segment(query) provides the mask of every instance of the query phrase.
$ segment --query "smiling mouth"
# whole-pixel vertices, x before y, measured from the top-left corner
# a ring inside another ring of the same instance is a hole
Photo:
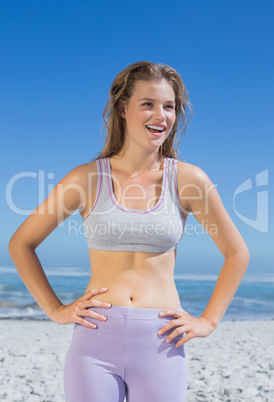
[[[162,126],[148,125],[146,127],[150,133],[155,134],[159,136],[165,131],[165,127]]]

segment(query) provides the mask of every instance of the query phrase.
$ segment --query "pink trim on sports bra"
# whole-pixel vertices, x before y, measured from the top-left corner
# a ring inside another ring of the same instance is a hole
[[[118,208],[123,211],[128,212],[132,212],[142,214],[151,212],[155,210],[160,206],[163,201],[166,188],[167,176],[167,162],[165,157],[164,160],[164,165],[165,167],[163,175],[162,186],[161,194],[159,199],[155,206],[149,209],[141,210],[132,209],[124,207],[119,203],[115,196],[111,178],[111,171],[109,175],[109,171],[108,166],[111,168],[109,160],[109,158],[106,158],[107,175],[108,179],[108,184],[110,196],[113,202],[116,206]]]
[[[175,191],[179,204],[181,215],[185,220],[187,219],[183,214],[182,212],[180,200],[178,194],[178,192],[175,179],[175,159],[173,159],[173,175],[174,183]],[[178,182],[178,179],[177,180]]]
[[[100,159],[98,160],[99,164],[100,176],[99,189],[97,193],[96,199],[93,206],[88,215],[84,218],[83,219],[82,221],[85,221],[90,214],[92,212],[96,205],[100,194],[101,186],[102,182],[101,167],[101,163]],[[98,174],[97,176],[97,181],[98,179]],[[98,190],[98,185],[97,188]]]

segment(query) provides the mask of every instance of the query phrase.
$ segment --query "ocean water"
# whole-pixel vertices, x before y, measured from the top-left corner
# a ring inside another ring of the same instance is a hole
[[[245,276],[242,281],[223,319],[224,320],[274,320],[274,275],[269,274],[264,276]],[[39,309],[34,300],[26,288],[14,267],[2,267],[0,269],[0,318],[11,319],[19,318],[26,319],[48,319],[46,315]],[[217,276],[213,275],[185,275],[175,276],[175,282],[180,297],[181,305],[187,312],[197,317],[201,315],[209,300],[217,280]],[[51,285],[61,301],[65,304],[69,303],[83,295],[87,285],[89,277],[89,270],[87,269],[73,267],[69,268],[63,268],[45,269]]]

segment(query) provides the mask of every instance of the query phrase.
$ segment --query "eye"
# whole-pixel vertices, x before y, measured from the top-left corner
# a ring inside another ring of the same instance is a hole
[[[174,106],[172,105],[167,105],[166,108],[170,109],[174,109]]]
[[[152,103],[151,102],[147,102],[142,105],[144,106],[152,106]]]

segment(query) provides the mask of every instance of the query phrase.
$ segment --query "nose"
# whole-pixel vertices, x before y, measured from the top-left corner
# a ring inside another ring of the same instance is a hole
[[[165,116],[163,107],[161,106],[157,107],[154,111],[154,115],[155,119],[162,121],[165,120]]]

